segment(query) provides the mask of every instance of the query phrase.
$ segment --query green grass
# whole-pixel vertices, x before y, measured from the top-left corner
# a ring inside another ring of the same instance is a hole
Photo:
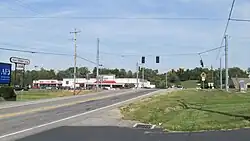
[[[197,82],[199,81],[195,80],[187,80],[189,81],[185,81],[181,82],[181,85],[185,88],[196,88],[197,86]]]
[[[60,97],[71,96],[73,95],[73,92],[65,90],[31,90],[27,91],[21,91],[17,93],[17,100],[20,101],[34,100],[45,99]],[[80,92],[79,95],[87,94],[93,92],[89,90],[84,90]]]
[[[121,111],[125,119],[134,120],[146,123],[157,124],[161,123],[163,128],[169,131],[193,131],[210,130],[233,129],[241,128],[246,127],[250,127],[250,122],[248,116],[250,116],[250,92],[245,94],[235,93],[228,93],[220,91],[204,91],[187,90],[175,92],[167,95],[166,94],[153,97],[121,108]],[[246,116],[245,118],[242,116]]]

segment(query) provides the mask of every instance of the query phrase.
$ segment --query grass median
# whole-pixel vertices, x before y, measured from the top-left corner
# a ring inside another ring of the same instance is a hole
[[[244,93],[228,93],[221,91],[205,91],[187,90],[181,91],[173,92],[169,94],[164,94],[145,99],[139,102],[131,104],[121,108],[121,112],[124,116],[124,119],[140,121],[141,122],[154,124],[161,125],[165,129],[169,131],[198,131],[211,130],[234,129],[246,127],[250,127],[250,92]]]
[[[17,100],[20,101],[34,100],[45,99],[60,97],[72,96],[73,94],[73,92],[72,91],[64,90],[30,90],[28,91],[19,91],[17,94]],[[82,90],[81,92],[80,90],[78,95],[81,95],[88,94],[94,91],[88,90]]]

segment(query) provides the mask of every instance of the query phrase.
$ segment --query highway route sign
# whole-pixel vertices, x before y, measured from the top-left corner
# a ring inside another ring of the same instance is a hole
[[[11,64],[4,63],[0,63],[0,84],[10,84],[11,80]]]

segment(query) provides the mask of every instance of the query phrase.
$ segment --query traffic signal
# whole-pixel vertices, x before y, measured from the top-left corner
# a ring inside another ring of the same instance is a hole
[[[203,68],[204,66],[203,60],[200,60],[200,63]]]
[[[160,63],[160,57],[158,56],[156,56],[156,63]]]
[[[141,63],[144,64],[145,62],[145,57],[143,56],[141,60]]]

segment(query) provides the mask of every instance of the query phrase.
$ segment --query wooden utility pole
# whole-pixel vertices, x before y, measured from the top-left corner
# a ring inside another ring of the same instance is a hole
[[[74,28],[76,29],[72,32],[69,33],[74,34],[74,40],[73,38],[74,42],[74,83],[73,85],[74,93],[73,93],[75,96],[76,92],[76,63],[77,59],[76,61],[77,57],[77,41],[76,43],[77,38],[77,34],[81,32],[76,30],[78,29]]]

